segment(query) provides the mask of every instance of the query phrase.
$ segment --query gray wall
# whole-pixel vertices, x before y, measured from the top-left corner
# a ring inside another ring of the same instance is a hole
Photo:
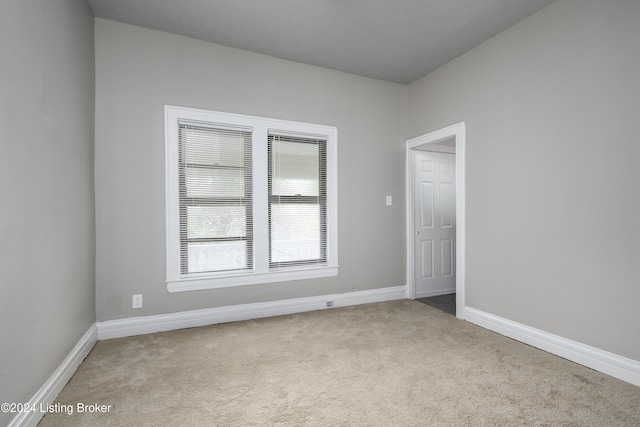
[[[99,321],[126,317],[363,290],[401,285],[405,284],[404,211],[404,158],[406,86],[383,82],[241,51],[193,39],[96,18],[96,155],[95,162],[97,253],[97,317]],[[164,109],[166,104],[337,126],[339,135],[339,276],[332,278],[169,294],[165,282]],[[140,293],[145,297],[143,309],[131,310],[131,295]],[[394,206],[385,206],[386,194],[394,196]]]
[[[560,0],[419,81],[409,86],[409,138],[461,121],[467,123],[467,305],[640,361],[640,310],[636,309],[640,296],[640,190],[640,142],[638,138],[638,113],[640,109],[640,1]]]
[[[0,17],[0,155],[0,259],[0,402],[27,402],[60,364],[95,320],[95,250],[93,169],[94,113],[94,23],[90,9],[84,0],[14,0],[3,3]],[[5,425],[15,414],[0,413],[0,425]]]

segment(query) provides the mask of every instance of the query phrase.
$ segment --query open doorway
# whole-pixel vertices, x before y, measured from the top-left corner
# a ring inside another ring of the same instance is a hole
[[[455,293],[434,296],[422,298],[416,298],[416,302],[417,301],[451,315],[454,316],[456,315],[456,303],[455,299],[456,295]]]
[[[407,296],[413,299],[422,297],[443,295],[455,293],[455,313],[457,318],[464,319],[465,297],[465,161],[465,126],[463,122],[420,136],[407,141],[407,174],[406,178],[407,198]]]

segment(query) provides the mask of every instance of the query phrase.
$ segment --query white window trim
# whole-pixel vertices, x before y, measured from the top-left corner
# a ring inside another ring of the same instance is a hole
[[[338,262],[337,167],[337,128],[330,126],[312,124],[166,105],[165,110],[165,192],[166,214],[166,282],[168,292],[175,292],[221,288],[336,276],[339,268]],[[254,257],[253,270],[236,273],[225,272],[182,275],[180,271],[179,202],[178,135],[178,120],[189,120],[244,127],[250,127],[253,132],[252,139],[253,147],[253,221]],[[289,267],[285,269],[270,270],[268,256],[269,251],[268,230],[268,182],[267,136],[270,131],[276,131],[280,134],[292,135],[321,136],[327,139],[327,264],[323,266],[311,266]]]

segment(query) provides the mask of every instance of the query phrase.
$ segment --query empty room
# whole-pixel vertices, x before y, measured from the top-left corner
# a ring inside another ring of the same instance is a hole
[[[638,119],[640,102],[640,2],[634,0],[179,0],[6,0],[0,10],[0,256],[0,426],[181,425],[336,425],[399,426],[515,425],[640,426],[640,190]]]

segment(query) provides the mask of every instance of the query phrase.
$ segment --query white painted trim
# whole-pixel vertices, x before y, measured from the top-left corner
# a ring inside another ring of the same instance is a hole
[[[331,277],[338,275],[338,266],[334,267],[323,267],[315,268],[311,267],[292,269],[285,271],[274,271],[262,274],[250,273],[239,274],[224,276],[217,276],[216,279],[224,280],[215,288],[233,287],[269,283],[316,278]],[[171,293],[176,292],[211,289],[211,277],[195,278],[167,281],[167,290]]]
[[[466,267],[466,183],[465,177],[466,165],[466,129],[464,121],[450,126],[406,141],[406,231],[407,253],[407,270],[406,274],[407,288],[407,298],[416,299],[416,291],[414,275],[414,229],[413,178],[415,171],[414,150],[422,148],[427,144],[433,144],[454,137],[456,141],[456,282],[456,318],[465,319],[466,297],[465,299]]]
[[[406,286],[400,286],[338,294],[327,295],[238,305],[182,312],[103,321],[97,323],[99,340],[146,334],[179,329],[282,315],[318,310],[327,308],[327,302],[332,301],[334,307],[340,307],[393,300],[406,298]]]
[[[62,390],[94,346],[97,340],[98,334],[98,329],[95,322],[87,331],[74,347],[69,354],[50,377],[29,401],[29,408],[36,408],[36,410],[27,412],[21,412],[9,423],[8,427],[27,427],[36,426],[44,416],[45,412],[40,412],[41,404],[43,408],[53,403],[58,395]]]
[[[465,307],[465,320],[477,325],[577,363],[640,387],[640,361],[634,360],[565,338],[525,325],[470,307]]]

